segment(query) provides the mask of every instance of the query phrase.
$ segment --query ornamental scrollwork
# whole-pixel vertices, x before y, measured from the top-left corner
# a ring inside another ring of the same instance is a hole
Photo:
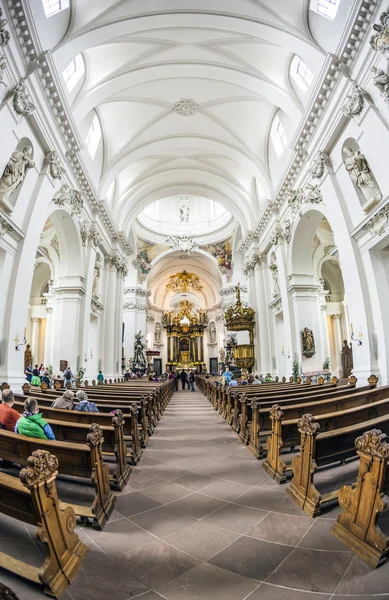
[[[314,179],[321,179],[323,176],[325,171],[325,167],[331,166],[330,159],[328,155],[321,151],[318,151],[311,163],[310,168],[309,166],[309,171],[311,175]]]
[[[306,435],[309,434],[314,435],[320,428],[320,424],[315,421],[315,417],[311,414],[306,414],[298,419],[297,423],[299,432]]]
[[[287,220],[283,223],[282,230],[282,235],[284,240],[288,245],[291,239],[291,224],[289,220]]]
[[[384,12],[380,16],[380,23],[373,24],[373,29],[376,33],[371,36],[370,40],[370,44],[373,49],[381,54],[387,58],[389,58],[389,10]]]
[[[178,114],[182,116],[190,116],[196,113],[198,109],[198,104],[197,104],[192,100],[194,99],[182,99],[176,103],[174,107],[174,111]]]
[[[290,206],[292,213],[298,212],[300,210],[302,203],[303,197],[303,193],[300,187],[295,190],[291,189],[287,190],[286,197],[287,201],[289,206]]]
[[[8,30],[5,29],[8,23],[7,19],[2,19],[3,12],[1,8],[0,9],[0,45],[1,47],[5,47],[8,43],[10,39],[10,35]]]
[[[63,184],[53,197],[53,201],[59,208],[67,204],[70,206],[71,212],[71,216],[75,215],[79,216],[82,210],[84,201],[82,193],[66,184]]]
[[[27,93],[25,85],[25,78],[22,78],[19,82],[14,89],[13,96],[13,106],[16,113],[21,115],[27,117],[31,115],[35,109],[35,106],[30,99]]]
[[[65,172],[64,168],[59,157],[58,153],[54,150],[47,153],[45,159],[45,164],[48,166],[50,174],[53,179],[61,179]]]
[[[4,78],[4,74],[7,67],[7,63],[6,59],[4,55],[3,55],[1,56],[0,57],[0,84],[4,85],[4,87],[7,87],[3,80]]]
[[[303,192],[304,194],[304,203],[311,203],[313,204],[322,202],[323,200],[322,192],[318,185],[314,185],[310,183],[308,183],[305,187]]]
[[[372,455],[373,456],[378,456],[382,458],[389,458],[389,445],[387,441],[387,435],[378,429],[374,429],[366,432],[355,440],[355,446],[357,450],[360,450]]]
[[[362,111],[364,107],[365,97],[365,93],[363,89],[353,80],[353,88],[350,94],[347,95],[347,99],[345,103],[341,109],[344,115],[349,118],[359,115]]]
[[[27,467],[20,472],[20,478],[23,484],[30,487],[39,481],[47,480],[51,475],[55,474],[58,468],[58,459],[48,451],[40,450],[39,449],[34,451],[27,461]]]
[[[192,237],[187,235],[181,235],[183,236],[177,235],[178,236],[173,235],[169,235],[166,239],[166,243],[172,246],[174,250],[181,250],[187,252],[188,254],[198,249],[198,246]]]
[[[260,258],[258,254],[254,253],[249,257],[246,258],[244,262],[244,266],[243,270],[246,277],[252,272],[259,259]]]

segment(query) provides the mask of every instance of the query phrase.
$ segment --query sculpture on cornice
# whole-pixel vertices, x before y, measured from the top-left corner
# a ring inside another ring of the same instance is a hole
[[[72,193],[70,198],[71,216],[75,215],[79,216],[82,210],[84,201],[82,193],[75,189],[72,189]]]
[[[99,298],[99,283],[101,267],[101,257],[99,253],[96,254],[96,255],[94,267],[94,276],[93,283],[92,296],[95,300]]]
[[[85,247],[87,245],[89,234],[89,223],[86,221],[85,221],[81,224],[80,229],[80,234],[82,242],[82,245]]]
[[[345,116],[350,118],[358,115],[362,112],[364,105],[365,91],[353,80],[353,89],[351,93],[347,95],[347,100],[341,110]]]
[[[280,227],[276,226],[273,230],[271,236],[271,242],[273,245],[277,245],[279,241],[281,234],[282,233]]]
[[[7,200],[23,181],[29,169],[34,167],[35,164],[31,157],[33,152],[32,146],[29,145],[24,147],[21,151],[16,150],[11,156],[0,179],[0,202]]]
[[[322,151],[318,151],[310,165],[309,171],[311,175],[314,179],[321,179],[324,174],[325,166],[330,164],[330,160],[328,156]]]
[[[10,39],[10,35],[8,31],[5,28],[8,22],[7,19],[3,19],[1,18],[3,13],[2,9],[0,7],[0,46],[3,47],[7,45]]]
[[[34,105],[31,101],[27,93],[25,86],[25,80],[23,77],[14,89],[13,98],[13,106],[15,111],[19,114],[25,117],[30,116],[35,109]]]
[[[102,240],[102,237],[99,231],[98,231],[96,223],[92,223],[89,234],[90,238],[95,246],[99,246]]]
[[[295,190],[291,189],[287,191],[286,198],[287,200],[292,212],[293,213],[297,212],[300,208],[302,203],[302,190],[299,188]]]
[[[174,111],[178,114],[182,116],[190,116],[196,113],[198,108],[198,104],[197,104],[191,99],[182,99],[176,103],[174,107]]]
[[[367,202],[379,202],[382,198],[382,194],[366,159],[364,155],[358,150],[354,151],[350,146],[345,146],[344,151],[344,163],[351,179],[358,188],[361,191]]]
[[[373,49],[378,52],[387,57],[388,57],[389,53],[389,11],[385,11],[380,16],[380,24],[373,24],[373,30],[377,32],[370,39],[370,44]]]
[[[378,89],[381,95],[385,102],[389,102],[389,77],[385,71],[374,66],[371,67],[373,85]]]
[[[58,154],[55,150],[47,153],[45,160],[46,164],[48,165],[50,174],[52,178],[57,179],[61,179],[65,171],[64,167],[63,167],[60,159]]]
[[[185,235],[179,236],[169,235],[166,239],[166,243],[170,244],[175,250],[181,250],[187,252],[188,254],[192,252],[198,248],[198,246],[191,236]]]
[[[291,237],[291,224],[289,220],[286,220],[283,225],[282,231],[282,235],[286,243],[289,244]]]
[[[314,185],[309,183],[305,186],[304,191],[304,199],[306,203],[319,203],[323,201],[322,193],[318,185]]]

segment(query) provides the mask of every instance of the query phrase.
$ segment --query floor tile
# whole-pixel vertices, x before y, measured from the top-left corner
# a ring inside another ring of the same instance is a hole
[[[205,518],[204,520],[209,523],[227,530],[242,534],[248,531],[259,521],[265,517],[268,513],[265,511],[258,510],[231,503],[229,503],[215,512]]]
[[[181,498],[191,493],[190,491],[171,482],[166,482],[148,488],[143,491],[143,494],[162,504],[166,504],[172,502]]]
[[[168,506],[162,506],[150,511],[137,515],[131,518],[131,521],[140,527],[158,537],[164,537],[194,522],[193,518]]]
[[[297,545],[313,524],[312,519],[308,517],[295,516],[273,513],[268,513],[260,522],[247,532],[248,536],[268,541],[280,543],[293,546]]]
[[[126,517],[134,515],[157,507],[162,504],[143,494],[139,492],[132,492],[134,493],[123,494],[118,497],[115,506],[116,510],[122,515]]]
[[[331,551],[349,552],[349,549],[343,544],[330,532],[330,527],[336,522],[330,520],[316,519],[312,526],[304,537],[299,543],[299,547]]]
[[[203,494],[215,497],[223,500],[230,501],[235,500],[239,496],[250,489],[250,487],[242,484],[238,484],[222,480],[220,480],[208,486],[202,490]]]
[[[345,574],[339,586],[335,592],[339,595],[359,595],[367,597],[373,594],[389,594],[389,560],[377,569],[373,569],[356,556],[353,556],[350,565]],[[380,598],[376,600],[382,600],[382,596]]]
[[[182,476],[177,479],[173,480],[175,484],[185,487],[193,491],[198,491],[216,481],[216,479],[208,476],[197,473],[190,473],[190,474]]]
[[[215,566],[240,575],[246,577],[262,581],[266,579],[280,564],[291,551],[290,547],[258,540],[246,537],[241,537],[230,546],[208,561]]]
[[[330,594],[322,594],[293,590],[288,588],[278,587],[274,585],[263,583],[246,599],[249,600],[330,600],[331,596]]]
[[[203,520],[186,527],[177,532],[165,537],[164,541],[185,552],[201,560],[206,561],[238,539],[238,534],[215,527]]]
[[[191,516],[196,519],[201,519],[212,513],[225,505],[225,501],[196,492],[188,493],[190,494],[170,504],[170,507]]]
[[[221,600],[243,600],[257,585],[257,583],[243,577],[229,573],[208,564],[204,563],[186,572],[184,575],[158,590],[170,600]]]
[[[248,490],[247,492],[239,496],[235,501],[237,503],[242,505],[267,511],[272,510],[285,498],[286,494],[285,487],[279,487],[274,489],[260,488],[256,487]]]

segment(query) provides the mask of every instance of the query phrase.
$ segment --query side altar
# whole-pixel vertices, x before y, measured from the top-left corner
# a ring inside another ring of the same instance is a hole
[[[206,366],[204,362],[204,331],[207,325],[207,317],[204,309],[199,309],[195,310],[193,304],[187,300],[183,300],[177,309],[163,312],[162,322],[167,334],[167,370],[172,370],[178,368],[191,368],[196,369],[200,372],[206,370]]]
[[[255,360],[254,341],[255,311],[250,307],[244,307],[241,301],[240,284],[238,283],[236,287],[236,300],[235,305],[227,309],[224,314],[225,325],[228,331],[248,331],[249,335],[249,344],[237,344],[233,346],[234,363],[242,372],[242,376],[247,376],[248,370],[252,368]]]

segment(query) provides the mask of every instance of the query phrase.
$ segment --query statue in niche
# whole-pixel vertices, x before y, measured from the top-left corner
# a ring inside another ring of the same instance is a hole
[[[96,256],[94,268],[94,275],[92,292],[92,296],[95,300],[99,298],[99,284],[101,265],[100,258],[100,254],[98,253],[97,252]]]
[[[306,357],[312,357],[315,353],[315,345],[313,333],[309,328],[304,328],[304,329],[301,334],[302,338],[303,355]]]
[[[182,205],[180,208],[180,223],[189,223],[189,218],[190,210],[188,205]]]
[[[349,345],[347,340],[344,339],[342,349],[342,361],[343,373],[343,377],[350,377],[353,367],[353,359],[352,344]]]
[[[389,102],[389,77],[385,71],[374,66],[371,67],[373,85],[379,90],[380,94],[385,101],[385,102]]]
[[[346,168],[352,181],[359,189],[369,204],[373,202],[376,203],[381,201],[382,195],[379,187],[374,177],[367,161],[363,154],[358,150],[354,151],[350,146],[345,146],[344,151],[345,156],[344,163]]]
[[[134,368],[143,368],[146,366],[145,349],[145,345],[142,341],[142,337],[145,337],[141,334],[140,330],[139,333],[135,334],[134,351]]]
[[[276,263],[276,259],[275,256],[272,256],[271,262],[269,266],[270,271],[271,270],[273,281],[273,296],[276,297],[280,295],[279,280],[278,268]]]
[[[216,338],[217,334],[215,322],[214,324],[213,320],[210,324],[209,331],[210,343],[212,344],[216,344]]]
[[[155,325],[154,335],[155,343],[156,344],[160,344],[161,342],[161,325],[158,321]]]
[[[15,150],[12,155],[6,166],[4,171],[0,179],[0,201],[4,201],[8,199],[10,195],[14,192],[24,179],[27,173],[28,169],[32,168],[36,165],[31,158],[32,154],[32,147],[29,145],[24,147],[22,151]]]
[[[222,348],[219,350],[219,354],[220,362],[224,363],[226,355],[225,354],[225,350],[226,349]]]

